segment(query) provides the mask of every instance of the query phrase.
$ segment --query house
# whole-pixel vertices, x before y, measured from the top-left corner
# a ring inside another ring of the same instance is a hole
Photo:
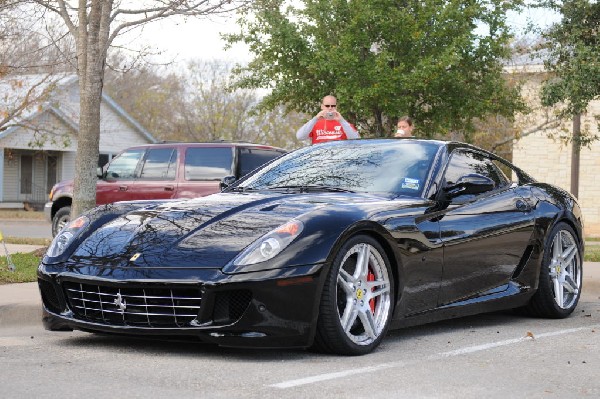
[[[38,207],[47,201],[48,195],[53,185],[59,181],[74,178],[79,116],[79,100],[78,77],[74,75],[39,75],[8,76],[0,79],[0,121],[10,113],[15,112],[10,121],[0,128],[0,208],[9,208]],[[157,140],[107,95],[103,93],[101,104],[100,148],[99,166],[103,165],[121,150],[134,145],[153,143]]]
[[[533,111],[531,114],[521,116],[516,122],[523,133],[519,139],[513,141],[512,161],[537,180],[549,183],[570,191],[571,179],[571,145],[560,137],[570,136],[572,131],[572,121],[557,121],[553,110],[541,106],[539,96],[542,84],[548,75],[540,61],[533,60],[528,62],[521,62],[505,68],[506,72],[518,74],[523,85],[522,94]],[[595,181],[600,173],[600,141],[596,140],[588,147],[582,147],[580,153],[578,200],[582,209],[584,221],[584,233],[586,237],[600,237],[600,185]],[[581,116],[581,131],[587,130],[588,134],[599,136],[597,116],[600,116],[600,100],[594,100],[588,105],[587,112]]]

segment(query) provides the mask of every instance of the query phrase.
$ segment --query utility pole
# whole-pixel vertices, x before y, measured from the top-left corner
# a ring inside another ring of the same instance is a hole
[[[576,113],[573,118],[573,129],[572,146],[571,169],[571,174],[570,191],[572,195],[578,198],[579,179],[580,163],[580,152],[581,142],[580,138],[581,132],[581,113]]]

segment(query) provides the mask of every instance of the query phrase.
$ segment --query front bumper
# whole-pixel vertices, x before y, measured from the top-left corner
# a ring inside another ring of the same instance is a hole
[[[223,346],[250,347],[309,347],[314,337],[325,268],[321,265],[312,265],[243,274],[227,275],[215,269],[194,269],[182,271],[160,270],[119,269],[113,279],[109,270],[97,268],[96,273],[82,274],[80,270],[58,271],[58,266],[41,264],[38,270],[38,279],[43,305],[43,323],[47,330],[78,330],[136,335],[169,336],[191,336]],[[178,273],[177,278],[166,279],[162,276]],[[153,272],[162,278],[150,278]]]
[[[47,202],[44,206],[44,214],[47,221],[52,222],[52,208],[53,202],[51,201],[52,202]]]

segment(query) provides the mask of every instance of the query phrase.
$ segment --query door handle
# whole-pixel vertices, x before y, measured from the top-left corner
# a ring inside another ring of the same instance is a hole
[[[128,190],[128,186],[122,185],[120,186],[119,187],[119,191],[126,191]]]
[[[164,187],[164,190],[167,191],[174,191],[174,189],[175,189],[173,185],[168,185]]]

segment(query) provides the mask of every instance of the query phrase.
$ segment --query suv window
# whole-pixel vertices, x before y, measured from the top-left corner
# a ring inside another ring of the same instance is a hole
[[[198,147],[196,148],[188,148],[186,152],[184,169],[185,173],[185,180],[219,180],[228,175],[232,175],[233,155],[232,147]]]
[[[107,180],[133,180],[135,177],[135,173],[137,166],[145,151],[144,149],[135,149],[131,150],[126,150],[117,157],[109,164],[106,175]]]
[[[282,155],[282,153],[278,151],[269,150],[265,149],[247,148],[239,148],[239,177],[243,176],[262,165]]]
[[[160,148],[158,149],[151,149],[147,151],[142,167],[140,175],[140,179],[151,180],[174,180],[176,175],[177,151],[173,148]]]

